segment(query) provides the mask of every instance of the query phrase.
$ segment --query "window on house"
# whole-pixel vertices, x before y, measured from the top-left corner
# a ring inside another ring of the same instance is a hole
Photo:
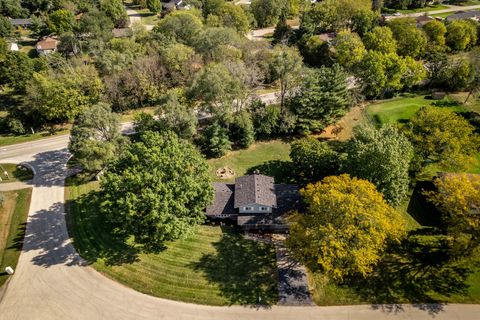
[[[244,207],[244,211],[250,211],[253,209],[250,207]]]
[[[268,208],[266,207],[261,207],[260,210],[263,211],[268,211]]]

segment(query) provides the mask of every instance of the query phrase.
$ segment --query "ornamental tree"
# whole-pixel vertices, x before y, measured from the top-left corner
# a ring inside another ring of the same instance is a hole
[[[404,235],[405,223],[401,215],[388,205],[372,183],[345,175],[327,177],[320,182],[308,185],[300,192],[307,206],[307,210],[305,214],[296,213],[289,217],[291,223],[290,234],[287,244],[297,258],[306,263],[311,269],[319,269],[334,279],[341,280],[348,276],[359,275],[366,276],[378,262],[389,241],[398,241]]]
[[[368,180],[377,186],[378,191],[382,192],[386,200],[393,205],[398,205],[406,196],[408,192],[409,182],[409,169],[411,160],[413,156],[413,148],[407,137],[400,132],[393,126],[387,125],[378,129],[368,126],[362,126],[354,128],[354,137],[347,143],[347,170],[350,174],[359,178]]]
[[[209,167],[205,160],[193,145],[186,141],[178,138],[174,133],[167,131],[162,134],[150,132],[146,132],[140,136],[138,142],[131,143],[121,155],[107,169],[100,183],[102,198],[101,211],[118,231],[134,237],[134,241],[147,247],[161,247],[165,241],[174,240],[192,231],[194,227],[204,221],[205,216],[204,210],[211,202],[213,198],[213,190],[209,176]]]

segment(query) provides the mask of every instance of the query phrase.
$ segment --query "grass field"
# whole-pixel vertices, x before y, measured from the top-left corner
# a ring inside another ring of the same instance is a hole
[[[2,180],[0,183],[7,183],[19,181],[24,181],[29,180],[33,178],[33,172],[29,169],[24,167],[23,166],[24,170],[17,168],[17,164],[4,163],[0,163],[0,177]],[[6,171],[8,175],[8,179],[7,177],[4,173]]]
[[[66,195],[69,211],[68,220],[70,235],[76,248],[81,255],[92,263],[92,267],[109,277],[140,292],[164,298],[188,302],[213,305],[254,304],[258,302],[259,296],[263,304],[276,304],[278,299],[275,251],[273,246],[244,239],[241,235],[230,228],[211,225],[199,226],[193,234],[181,240],[167,243],[165,250],[154,253],[144,253],[130,242],[121,241],[112,236],[107,225],[95,209],[99,205],[94,192],[98,186],[94,181],[86,184],[71,185],[67,188]]]
[[[4,271],[6,266],[10,266],[15,269],[17,264],[22,247],[29,207],[31,194],[31,189],[22,189],[22,190],[3,192],[4,199],[3,206],[0,207],[0,286],[4,284],[8,277],[8,276]]]
[[[289,158],[290,147],[289,143],[281,140],[275,140],[266,142],[257,142],[248,149],[229,152],[227,155],[221,158],[209,160],[212,179],[219,181],[229,181],[227,180],[220,180],[215,173],[217,169],[227,166],[234,170],[236,177],[242,176],[255,170],[257,170],[261,173],[274,176],[276,181],[280,182],[288,176],[286,170],[290,170],[290,156]]]

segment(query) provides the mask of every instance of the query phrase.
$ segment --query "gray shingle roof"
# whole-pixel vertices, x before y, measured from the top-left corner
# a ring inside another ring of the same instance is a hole
[[[255,204],[276,208],[277,204],[277,199],[274,186],[274,178],[263,175],[257,174],[248,175],[240,177],[235,180],[235,185],[234,208],[237,208],[248,205]]]
[[[233,204],[234,198],[233,200],[234,188],[235,188],[233,184],[218,183],[214,183],[213,185],[215,192],[215,196],[214,203],[206,208],[206,214],[210,216],[221,215],[231,215],[236,214]]]
[[[11,24],[14,26],[21,26],[25,25],[25,26],[29,25],[33,24],[32,23],[31,19],[10,19]]]
[[[472,11],[460,11],[453,14],[447,17],[446,20],[449,21],[461,19],[468,19],[473,18],[480,17],[480,11],[476,10]]]

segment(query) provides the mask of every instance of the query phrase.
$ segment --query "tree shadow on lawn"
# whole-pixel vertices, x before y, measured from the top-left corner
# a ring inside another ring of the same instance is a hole
[[[278,302],[278,291],[277,286],[278,282],[276,269],[275,252],[273,246],[269,244],[244,239],[241,234],[237,233],[231,227],[222,227],[223,234],[220,240],[213,244],[217,252],[203,255],[198,262],[192,263],[195,270],[203,272],[208,280],[212,283],[217,284],[223,294],[228,300],[230,304],[250,305],[258,307],[267,307]]]
[[[443,310],[443,304],[448,297],[457,294],[465,294],[468,288],[466,281],[472,270],[465,261],[456,260],[450,256],[449,241],[447,237],[438,234],[436,228],[422,228],[410,232],[407,238],[399,244],[395,244],[391,246],[372,274],[364,278],[353,279],[347,283],[365,300],[374,303],[373,307],[382,309],[389,312],[403,311],[402,303],[413,303],[413,306],[429,312],[431,314],[437,314]]]
[[[415,185],[413,190],[412,195],[408,204],[407,211],[421,226],[428,226],[439,227],[441,224],[441,214],[435,206],[431,202],[427,201],[426,196],[422,193],[425,191],[436,191],[435,187],[432,181],[418,181]]]
[[[104,261],[106,265],[121,265],[138,261],[138,254],[142,251],[140,247],[127,243],[128,236],[120,231],[116,230],[114,226],[105,220],[99,209],[100,201],[98,192],[92,191],[83,195],[78,198],[67,202],[68,213],[67,218],[67,226],[74,245],[82,257],[92,263],[100,259]]]
[[[252,167],[247,170],[247,174],[252,174],[257,172],[261,174],[273,177],[276,183],[295,183],[296,177],[294,173],[294,169],[292,161],[271,160],[256,166]]]

